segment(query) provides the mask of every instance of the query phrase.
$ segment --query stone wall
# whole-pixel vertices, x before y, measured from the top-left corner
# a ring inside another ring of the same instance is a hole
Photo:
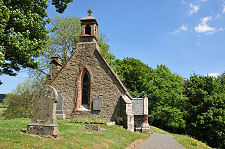
[[[126,92],[119,82],[115,77],[103,58],[102,57],[99,52],[99,48],[96,42],[83,42],[77,44],[77,48],[70,58],[58,73],[54,79],[49,84],[55,88],[56,88],[57,92],[61,94],[64,98],[64,103],[63,107],[66,117],[66,118],[79,116],[92,117],[96,117],[114,121],[116,120],[116,115],[119,115],[120,111],[120,105],[119,100],[121,95]],[[77,87],[79,83],[78,77],[82,67],[86,68],[90,71],[91,79],[90,107],[90,111],[77,111],[76,107],[78,100],[78,95],[79,90]],[[101,99],[101,111],[92,111],[92,99]]]

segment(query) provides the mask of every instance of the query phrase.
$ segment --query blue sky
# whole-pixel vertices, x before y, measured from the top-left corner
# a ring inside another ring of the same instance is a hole
[[[225,0],[162,0],[158,1],[154,0],[113,0],[109,1],[103,0],[75,0],[75,2],[71,3],[63,14],[57,14],[54,7],[50,5],[47,11],[50,18],[54,18],[57,15],[61,17],[70,17],[75,16],[81,18],[85,17],[88,15],[87,11],[90,7],[93,11],[92,16],[96,18],[99,25],[99,29],[107,35],[108,41],[112,53],[116,55],[116,58],[122,59],[126,57],[133,57],[139,59],[153,68],[157,68],[157,64],[165,64],[171,71],[180,75],[185,78],[188,78],[194,72],[201,75],[210,74],[215,75],[219,73],[223,73],[225,69]],[[0,76],[0,80],[2,80],[4,84],[0,86],[0,93],[7,93],[16,88],[17,84],[23,82],[28,76],[26,70],[22,70],[16,77]]]

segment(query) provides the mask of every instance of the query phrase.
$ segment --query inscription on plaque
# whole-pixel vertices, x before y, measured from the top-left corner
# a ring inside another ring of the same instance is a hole
[[[132,100],[132,104],[133,114],[136,115],[143,115],[144,113],[144,105],[142,104],[144,104],[143,100]]]
[[[98,111],[102,110],[101,109],[101,100],[99,99],[94,99],[93,102],[93,110]]]

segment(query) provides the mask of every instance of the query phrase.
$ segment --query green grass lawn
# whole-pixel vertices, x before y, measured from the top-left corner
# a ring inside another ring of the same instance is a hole
[[[150,126],[150,131],[155,133],[168,134],[169,134],[175,137],[172,137],[178,142],[183,145],[184,148],[189,149],[212,149],[212,148],[203,143],[202,142],[192,138],[186,135],[182,135],[170,133],[162,130],[153,126]]]
[[[118,126],[113,126],[95,125],[103,128],[102,132],[96,132],[85,129],[85,124],[75,123],[74,122],[84,121],[84,119],[58,120],[57,122],[59,126],[59,139],[45,138],[31,135],[26,133],[26,129],[27,125],[32,120],[28,119],[13,119],[11,120],[0,120],[0,147],[3,148],[61,148],[74,148],[79,149],[83,148],[88,149],[107,149],[105,148],[121,149],[125,148],[133,142],[138,139],[144,139],[149,137],[148,135],[141,133],[133,133],[129,131]],[[101,120],[90,120],[93,121],[101,122]]]

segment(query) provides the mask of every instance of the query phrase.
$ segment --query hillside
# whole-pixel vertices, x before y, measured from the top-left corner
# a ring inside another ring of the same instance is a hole
[[[118,126],[111,126],[97,125],[103,129],[99,132],[91,130],[86,129],[85,126],[87,124],[75,123],[75,121],[81,121],[76,119],[68,120],[61,120],[57,122],[59,126],[59,137],[58,139],[38,137],[39,136],[33,136],[26,133],[26,129],[27,125],[30,121],[30,119],[14,119],[10,120],[0,120],[0,146],[3,148],[75,148],[98,149],[113,148],[118,149],[125,148],[133,142],[138,139],[144,139],[148,137],[148,135],[140,133],[133,133],[129,131]],[[95,119],[90,121],[96,121]]]

